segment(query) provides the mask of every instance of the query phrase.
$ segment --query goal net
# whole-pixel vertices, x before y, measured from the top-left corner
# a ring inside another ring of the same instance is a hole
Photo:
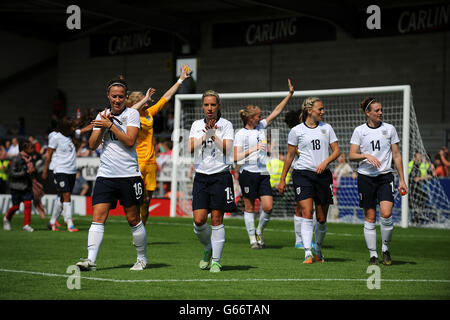
[[[439,227],[450,227],[450,201],[438,179],[433,178],[430,172],[425,172],[431,163],[421,138],[413,106],[410,86],[388,86],[359,88],[303,91],[296,91],[283,111],[267,129],[268,143],[268,159],[277,158],[287,154],[287,139],[290,128],[286,121],[286,114],[298,111],[306,97],[315,96],[321,99],[325,107],[324,121],[332,126],[338,138],[341,152],[348,156],[350,146],[349,142],[354,128],[365,122],[366,118],[359,107],[360,102],[367,96],[373,96],[380,100],[383,106],[383,121],[394,125],[399,135],[405,176],[410,191],[408,195],[401,197],[397,190],[398,178],[396,170],[394,172],[396,189],[393,216],[394,223],[403,227],[415,225]],[[201,94],[177,94],[175,98],[175,110],[171,167],[171,216],[192,216],[192,186],[195,173],[193,169],[194,157],[186,150],[190,129],[193,122],[204,117],[201,105]],[[222,117],[232,122],[235,132],[244,126],[238,112],[249,104],[257,105],[262,111],[262,118],[267,117],[286,95],[287,92],[220,93]],[[350,173],[335,180],[333,190],[335,203],[330,207],[328,215],[330,221],[353,223],[364,223],[364,212],[360,207],[356,181]],[[283,196],[274,191],[274,204],[272,216],[278,218],[292,218],[295,210],[294,190],[290,180]],[[243,203],[238,182],[235,178],[235,199],[238,209],[233,215],[243,215]],[[329,167],[332,173],[338,164],[336,160]],[[355,172],[359,163],[348,162]],[[415,165],[411,161],[417,152],[416,158],[420,158]],[[257,201],[255,211],[260,206]]]

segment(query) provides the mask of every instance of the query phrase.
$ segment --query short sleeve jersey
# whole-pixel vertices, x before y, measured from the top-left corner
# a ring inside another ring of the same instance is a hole
[[[51,140],[53,136],[57,134],[57,131],[53,131],[48,134],[48,140],[50,143],[50,139]],[[54,161],[53,156],[52,158],[49,165],[49,170],[54,170]]]
[[[355,128],[350,141],[350,144],[359,145],[361,154],[370,154],[377,158],[381,162],[381,166],[377,168],[371,165],[367,159],[360,161],[357,171],[358,173],[369,176],[376,176],[392,172],[392,154],[391,145],[401,142],[394,126],[384,122],[381,122],[377,128],[372,128],[366,123]]]
[[[145,111],[146,115],[140,117],[141,130],[139,132],[137,139],[136,151],[138,156],[138,160],[140,164],[145,164],[156,163],[156,159],[155,152],[153,144],[153,124],[154,120],[153,117],[158,114],[167,102],[167,101],[163,96],[157,103],[150,107]]]
[[[293,169],[298,170],[304,170],[315,171],[318,165],[324,161],[325,159],[329,157],[329,145],[339,140],[338,139],[331,125],[320,121],[317,126],[313,128],[311,128],[302,123],[292,128],[288,136],[288,145],[297,146],[300,155],[298,160],[293,165]]]
[[[259,143],[267,146],[267,141],[265,129],[267,126],[267,121],[264,119],[259,122],[259,124],[253,129],[242,128],[235,134],[234,147],[241,147],[243,152],[253,148]],[[237,162],[241,165],[241,169],[244,170],[256,173],[268,173],[266,166],[267,162],[266,150],[258,152],[254,152],[247,157]]]
[[[212,139],[210,139],[203,143],[194,153],[194,165],[196,172],[207,174],[213,174],[228,170],[232,163],[232,154],[225,156],[222,149],[218,147]],[[229,140],[233,141],[234,135],[233,126],[231,122],[221,117],[217,123],[216,122],[217,128],[214,134],[222,140]],[[189,138],[200,139],[205,133],[205,119],[194,121],[191,127]]]
[[[53,135],[52,135],[49,141],[48,147],[56,150],[52,153],[53,172],[55,173],[76,174],[76,149],[72,141],[71,137],[65,136],[59,132]]]
[[[141,175],[138,164],[138,160],[136,150],[136,143],[130,148],[126,146],[108,129],[105,129],[103,136],[103,151],[100,157],[100,165],[97,173],[97,177],[119,178],[124,177],[132,177]],[[114,116],[113,123],[118,129],[125,133],[127,132],[127,127],[135,127],[140,128],[140,118],[139,113],[137,110],[130,108],[125,108],[121,114]],[[102,118],[98,114],[96,120]],[[100,130],[100,128],[95,128],[92,130]],[[110,109],[106,111],[109,113]]]

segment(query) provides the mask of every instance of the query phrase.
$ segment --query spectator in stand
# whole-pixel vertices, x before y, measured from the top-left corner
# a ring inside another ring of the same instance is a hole
[[[414,222],[419,223],[420,217],[424,211],[427,199],[427,193],[426,182],[431,178],[430,169],[429,165],[423,160],[424,156],[421,152],[416,151],[413,158],[409,163],[408,167],[409,185],[410,192],[411,196],[408,197],[409,202],[409,206],[413,214]]]
[[[357,178],[357,175],[347,161],[347,157],[346,157],[345,153],[341,153],[341,154],[338,158],[338,164],[335,168],[333,172],[333,197],[334,205],[331,210],[330,215],[332,218],[337,219],[339,215],[338,206],[337,208],[338,202],[337,195],[340,184],[341,178],[347,176],[352,176],[353,180]]]
[[[5,140],[4,144],[5,148],[5,151],[7,154],[11,146],[11,141],[9,140]],[[6,155],[7,158],[10,156]]]
[[[435,168],[434,175],[438,177],[447,177],[449,176],[449,172],[448,167],[444,165],[441,159],[443,157],[439,154],[438,153],[435,157],[435,162],[434,160]]]
[[[39,153],[41,148],[41,146],[39,142],[34,136],[30,135],[28,138],[28,140],[32,145],[34,149],[35,152]]]
[[[0,145],[0,160],[4,160],[7,156],[7,152],[3,142],[1,142]]]
[[[21,143],[20,148],[20,153],[12,159],[10,175],[10,188],[12,200],[12,204],[3,220],[3,228],[7,231],[11,230],[10,222],[14,214],[19,208],[21,202],[24,202],[24,222],[23,231],[32,232],[35,230],[30,226],[31,218],[31,206],[32,208],[31,200],[33,199],[32,180],[31,176],[35,170],[30,160],[33,146],[27,141]]]
[[[7,156],[10,158],[12,158],[18,155],[19,153],[19,142],[17,138],[15,137],[13,137],[11,141],[11,145],[9,148],[7,152]]]
[[[442,164],[448,168],[450,168],[450,161],[448,160],[449,152],[446,146],[442,147],[439,153]]]
[[[87,140],[83,139],[80,146],[77,151],[77,157],[88,157],[95,156],[95,152],[90,149]]]
[[[76,174],[76,178],[73,190],[72,189],[72,194],[75,195],[79,195],[84,196],[88,195],[89,187],[89,185],[82,175],[82,173],[81,169],[77,169]]]
[[[0,194],[6,194],[8,191],[8,172],[9,168],[10,160],[6,158],[6,152],[4,149],[3,145],[0,144]],[[3,155],[2,152],[2,146],[3,148]]]

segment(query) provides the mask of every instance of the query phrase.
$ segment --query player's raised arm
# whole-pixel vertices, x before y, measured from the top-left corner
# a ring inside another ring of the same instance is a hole
[[[267,123],[267,125],[270,125],[275,118],[281,113],[287,104],[294,93],[294,87],[292,84],[291,79],[288,79],[289,94],[288,92],[288,94],[272,112],[266,119]]]

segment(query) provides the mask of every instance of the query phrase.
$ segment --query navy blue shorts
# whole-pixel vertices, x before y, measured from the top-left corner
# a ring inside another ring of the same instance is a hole
[[[358,189],[359,197],[359,206],[362,208],[375,208],[378,203],[382,201],[387,201],[394,202],[394,194],[395,190],[394,185],[394,178],[392,173],[383,174],[375,177],[366,176],[358,173],[357,180]]]
[[[239,174],[239,184],[244,197],[253,200],[262,196],[273,196],[272,189],[270,183],[270,175],[267,174],[255,173],[244,170]]]
[[[57,173],[53,173],[53,180],[58,192],[62,193],[67,192],[72,192],[75,182],[76,178],[76,174]]]
[[[22,190],[10,189],[11,199],[12,197],[12,203],[13,205],[17,205],[24,201],[31,200],[33,200],[33,193],[31,187],[24,190]]]
[[[333,204],[333,198],[332,194],[333,182],[331,171],[327,169],[320,175],[315,172],[307,170],[294,170],[292,174],[292,178],[295,193],[296,201],[300,201],[308,199],[313,198],[314,202],[320,204]]]
[[[118,200],[123,207],[130,207],[134,205],[140,206],[143,202],[144,192],[144,185],[141,176],[135,176],[137,177],[114,178],[97,177],[93,191],[92,202],[92,206],[101,203],[111,203],[110,209],[116,208],[117,202]]]
[[[192,206],[193,210],[206,209],[210,212],[213,210],[219,210],[225,212],[233,212],[238,211],[235,202],[233,180],[232,176],[230,172],[221,172],[219,173],[209,175],[200,173],[196,173],[193,185],[193,195]]]

